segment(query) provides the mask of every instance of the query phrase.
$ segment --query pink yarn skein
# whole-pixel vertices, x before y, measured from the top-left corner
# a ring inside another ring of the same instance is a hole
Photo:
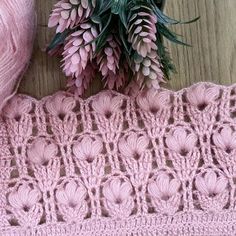
[[[27,67],[31,55],[35,29],[35,23],[34,0],[0,0],[0,111],[8,99],[12,97],[15,93],[17,89],[22,76]]]

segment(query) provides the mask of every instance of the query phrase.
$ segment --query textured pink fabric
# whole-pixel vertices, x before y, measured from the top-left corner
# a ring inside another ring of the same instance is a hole
[[[31,53],[34,33],[35,23],[34,0],[0,0],[0,110],[1,110],[6,101],[14,94],[17,88],[21,78],[28,64]]]
[[[86,100],[79,99],[68,93],[60,92],[39,101],[24,95],[17,95],[9,101],[0,120],[0,235],[57,235],[64,236],[69,235],[130,236],[165,235],[176,236],[197,235],[231,236],[236,235],[236,200],[235,191],[236,161],[236,85],[227,87],[206,83],[201,83],[177,92],[162,90],[156,92],[149,90],[134,99],[111,91],[105,91]]]

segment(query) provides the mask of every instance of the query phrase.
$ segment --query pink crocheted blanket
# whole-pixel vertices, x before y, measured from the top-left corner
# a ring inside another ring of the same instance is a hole
[[[0,235],[53,235],[70,236],[74,235],[85,236],[141,236],[156,235],[185,236],[198,235],[231,236],[236,235],[236,194],[235,190],[236,164],[236,85],[227,87],[206,83],[201,83],[177,92],[162,90],[156,92],[149,90],[134,99],[111,91],[105,91],[86,100],[78,99],[62,91],[38,101],[24,95],[17,95],[6,106],[0,121]]]

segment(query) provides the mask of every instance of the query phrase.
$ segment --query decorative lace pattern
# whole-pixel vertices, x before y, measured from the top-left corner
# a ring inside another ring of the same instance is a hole
[[[151,90],[145,92],[136,98],[132,98],[110,91],[105,91],[86,100],[76,99],[70,94],[60,92],[39,101],[23,95],[16,95],[5,108],[0,123],[0,235],[100,235],[104,236],[137,235],[231,235],[236,235],[236,186],[235,182],[236,174],[236,85],[229,87],[220,86],[207,83],[201,83],[177,92],[162,90],[157,93]]]

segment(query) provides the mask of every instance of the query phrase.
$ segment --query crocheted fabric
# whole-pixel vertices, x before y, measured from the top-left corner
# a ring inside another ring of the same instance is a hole
[[[207,83],[201,83],[177,92],[162,90],[156,92],[149,90],[134,99],[111,91],[105,91],[86,100],[76,99],[68,93],[60,92],[39,101],[24,95],[16,95],[5,108],[0,123],[0,235],[59,235],[64,236],[81,235],[120,236],[138,236],[158,235],[185,236],[198,235],[231,236],[236,235],[236,194],[235,190],[236,174],[236,85],[229,87],[220,86]]]

